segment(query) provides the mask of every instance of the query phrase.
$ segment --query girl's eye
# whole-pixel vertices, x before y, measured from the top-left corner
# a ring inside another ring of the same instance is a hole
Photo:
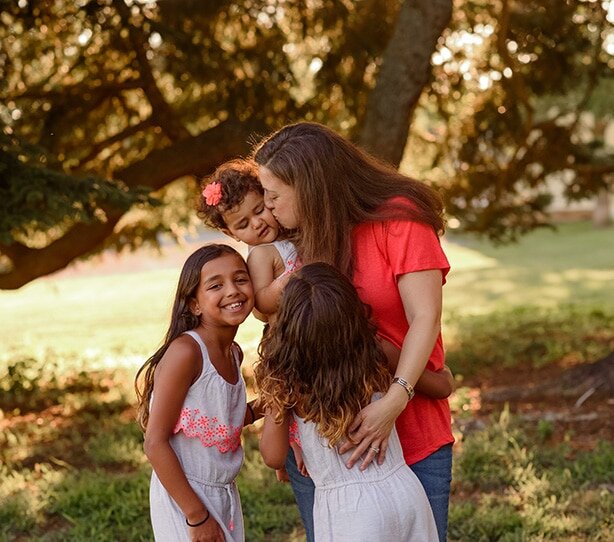
[[[210,290],[219,289],[221,286],[221,284],[214,284],[210,286],[209,286],[208,290]]]
[[[255,214],[261,214],[264,210],[264,206],[263,206],[259,208],[255,211]]]

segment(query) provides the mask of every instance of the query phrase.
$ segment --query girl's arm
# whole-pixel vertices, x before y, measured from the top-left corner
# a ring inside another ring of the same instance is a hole
[[[181,510],[189,523],[194,524],[201,522],[209,512],[190,485],[175,453],[169,442],[180,413],[184,400],[189,388],[202,369],[201,354],[197,344],[188,337],[181,337],[172,342],[160,362],[156,371],[154,383],[154,398],[145,435],[144,451],[162,484]],[[189,528],[191,537],[209,536],[211,540],[223,540],[223,533],[212,515],[203,525]]]
[[[440,330],[442,298],[442,275],[439,269],[408,273],[400,276],[398,280],[398,286],[406,317],[411,326],[404,339],[395,375],[404,379],[413,387],[423,372]],[[396,383],[391,385],[388,391],[383,398],[370,404],[361,410],[350,430],[354,432],[353,441],[358,443],[347,464],[349,469],[365,454],[365,458],[361,465],[360,469],[365,469],[377,455],[379,464],[383,463],[388,443],[388,438],[398,416],[405,408],[409,399],[408,395],[402,386]],[[339,449],[340,453],[344,453],[353,448],[352,442],[347,442]]]
[[[289,431],[290,413],[286,412],[280,424],[275,422],[275,413],[268,408],[264,417],[264,424],[260,442],[260,451],[265,464],[271,468],[276,469],[280,469],[284,467],[289,448]]]
[[[426,368],[416,383],[414,387],[416,391],[435,399],[444,399],[450,396],[453,392],[455,388],[455,384],[453,374],[445,364],[442,369],[435,371]],[[392,374],[395,374],[400,356],[401,350],[388,340],[378,336],[380,343],[388,361],[388,367]]]
[[[247,260],[248,268],[254,289],[255,299],[255,308],[264,315],[276,314],[280,297],[289,278],[289,274],[285,273],[281,270],[277,270],[280,276],[276,278],[275,260],[280,256],[275,246],[268,245],[254,247],[249,255]]]

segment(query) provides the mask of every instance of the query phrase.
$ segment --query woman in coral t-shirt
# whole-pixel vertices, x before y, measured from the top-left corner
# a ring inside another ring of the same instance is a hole
[[[283,227],[297,230],[296,243],[303,263],[322,261],[333,265],[351,279],[363,302],[371,307],[371,316],[381,336],[400,349],[398,365],[389,389],[383,398],[364,408],[354,423],[354,443],[347,443],[339,449],[342,453],[356,446],[348,464],[349,469],[357,462],[363,470],[374,459],[382,463],[389,436],[395,421],[405,458],[424,486],[436,520],[440,540],[446,539],[453,442],[448,399],[435,399],[422,393],[419,380],[426,368],[437,372],[444,368],[444,354],[440,330],[442,287],[450,267],[438,238],[444,227],[442,202],[436,192],[424,184],[406,177],[366,153],[328,128],[315,123],[299,123],[284,127],[261,142],[255,150],[254,159],[259,165],[259,178],[265,190],[265,202]],[[309,508],[313,502],[313,490],[309,488],[310,481],[298,477],[293,465],[289,465],[289,473],[307,532],[310,539]]]

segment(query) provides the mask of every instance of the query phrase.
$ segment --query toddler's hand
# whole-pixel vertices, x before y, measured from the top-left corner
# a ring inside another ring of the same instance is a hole
[[[294,453],[298,471],[301,475],[305,477],[309,477],[309,474],[304,462],[300,445],[296,442],[292,442],[290,445]]]
[[[275,470],[277,480],[280,482],[284,483],[288,483],[290,481],[289,476],[285,467],[284,468],[278,469]]]

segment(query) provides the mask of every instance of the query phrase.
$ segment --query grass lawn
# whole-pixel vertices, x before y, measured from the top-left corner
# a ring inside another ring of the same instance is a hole
[[[0,292],[0,501],[0,541],[151,541],[148,505],[148,482],[150,470],[142,451],[142,436],[134,421],[133,376],[136,368],[158,345],[164,333],[181,263],[192,251],[193,246],[173,261],[138,269],[132,256],[115,261],[103,271],[94,264],[85,265],[86,273],[42,278],[14,292]],[[453,268],[445,288],[444,320],[448,357],[458,375],[488,375],[508,367],[508,371],[546,369],[548,364],[592,361],[614,349],[614,230],[594,230],[588,223],[562,225],[557,232],[543,230],[527,236],[518,245],[494,247],[485,242],[451,233],[443,242]],[[478,541],[611,540],[614,512],[614,448],[609,438],[590,449],[577,447],[573,429],[562,430],[548,419],[522,423],[504,407],[489,420],[475,419],[480,407],[479,390],[465,385],[450,398],[457,435],[449,533],[451,542]],[[246,462],[239,479],[248,542],[295,542],[303,538],[289,486],[277,483],[272,470],[265,468],[258,453],[256,431],[244,430]],[[263,326],[250,317],[237,336],[248,360],[253,359]],[[579,413],[600,427],[607,425],[602,418],[596,420],[590,398]]]
[[[94,362],[111,366],[124,362],[134,365],[157,347],[165,331],[181,264],[175,267],[97,276],[39,279],[16,291],[0,291],[0,340],[4,353],[29,351],[39,355],[49,348],[57,352],[80,354]],[[499,247],[465,236],[450,233],[443,242],[452,266],[444,292],[444,320],[449,328],[462,316],[527,305],[555,306],[561,303],[587,303],[614,307],[614,230],[595,230],[589,223],[563,224],[557,231],[541,230],[526,236],[519,244]],[[251,318],[241,328],[238,339],[248,355],[254,352],[261,334],[262,324]],[[192,251],[185,249],[185,258]]]

